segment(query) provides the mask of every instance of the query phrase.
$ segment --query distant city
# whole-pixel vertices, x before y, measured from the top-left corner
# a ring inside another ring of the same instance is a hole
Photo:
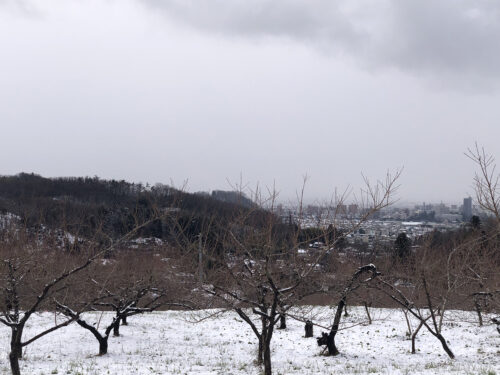
[[[482,216],[486,215],[479,206],[473,204],[471,197],[465,197],[462,204],[426,203],[404,206],[390,206],[383,209],[373,215],[372,219],[420,222],[451,223],[469,222],[473,215]],[[326,217],[347,218],[352,219],[360,216],[366,213],[367,208],[362,208],[357,204],[340,204],[333,207],[328,207],[317,205],[306,205],[302,212],[304,216]],[[278,214],[283,215],[287,214],[298,215],[296,207],[279,204],[277,207]]]
[[[284,222],[300,222],[302,227],[325,227],[332,225],[350,232],[347,236],[348,243],[354,245],[366,244],[368,248],[373,248],[374,244],[388,244],[393,242],[400,233],[405,233],[411,239],[415,239],[425,234],[436,230],[441,231],[455,230],[471,222],[472,216],[485,217],[486,215],[479,206],[473,205],[472,197],[466,197],[461,204],[427,203],[416,204],[409,207],[401,206],[390,206],[373,214],[370,219],[358,225],[360,219],[369,209],[362,209],[358,204],[341,204],[334,207],[327,207],[316,205],[308,205],[303,208],[302,213],[299,213],[296,207],[288,207],[278,204],[277,211]]]

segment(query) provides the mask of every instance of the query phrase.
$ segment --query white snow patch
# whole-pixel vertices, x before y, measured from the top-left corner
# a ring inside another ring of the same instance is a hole
[[[40,375],[44,374],[119,375],[136,374],[140,375],[153,374],[260,374],[262,370],[255,365],[257,341],[249,326],[233,313],[227,313],[217,318],[207,319],[195,324],[188,322],[191,312],[169,311],[152,313],[130,318],[128,326],[121,327],[121,337],[109,337],[109,354],[98,358],[98,343],[90,333],[74,324],[46,336],[27,347],[21,363],[23,374]],[[286,330],[275,330],[272,342],[272,358],[274,374],[399,374],[499,374],[500,364],[500,336],[493,325],[479,327],[474,323],[474,314],[455,311],[448,313],[448,321],[444,323],[443,334],[457,358],[450,360],[434,337],[422,329],[417,339],[418,354],[410,354],[411,342],[405,337],[406,325],[401,311],[386,309],[370,309],[375,322],[371,325],[364,325],[365,317],[363,308],[351,308],[349,316],[344,319],[343,325],[351,328],[339,332],[336,339],[341,354],[333,358],[320,355],[321,351],[314,338],[304,339],[304,323],[288,319]],[[0,374],[8,374],[9,329],[2,325],[0,329]],[[307,308],[307,317],[322,325],[330,325],[335,310],[325,308]],[[54,323],[54,314],[43,313],[33,317],[25,338]],[[85,315],[89,322],[100,322],[101,329],[112,320],[112,313],[91,312]],[[315,336],[320,336],[321,329],[315,327]],[[206,316],[215,311],[206,311]]]

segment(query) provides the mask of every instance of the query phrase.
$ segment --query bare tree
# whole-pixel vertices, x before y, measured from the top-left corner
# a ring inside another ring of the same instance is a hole
[[[496,169],[496,164],[494,156],[488,153],[476,143],[474,148],[469,148],[465,155],[474,162],[479,168],[474,178],[474,188],[476,195],[476,199],[481,208],[494,216],[496,223],[496,229],[488,240],[482,242],[482,252],[485,248],[490,250],[490,259],[486,268],[480,264],[474,264],[469,267],[472,276],[478,284],[478,288],[471,295],[474,301],[475,308],[478,315],[479,325],[483,323],[481,312],[485,306],[491,303],[496,308],[497,314],[500,314],[500,304],[498,296],[500,292],[497,284],[492,290],[492,285],[485,285],[486,280],[491,279],[488,275],[488,270],[492,270],[492,263],[495,271],[498,275],[498,250],[492,240],[497,238],[500,224],[500,188],[499,184],[500,176]],[[500,331],[498,324],[500,320],[500,316],[491,321],[497,325],[497,329]]]
[[[335,248],[336,243],[355,230],[375,212],[392,203],[392,197],[397,187],[396,182],[400,174],[398,171],[394,177],[388,174],[386,180],[373,185],[365,178],[366,186],[363,197],[366,207],[361,216],[349,223],[353,225],[343,233],[328,240],[328,225],[315,237],[309,238],[304,243],[300,239],[303,209],[302,202],[304,188],[299,195],[298,217],[295,223],[283,223],[274,213],[275,209],[276,191],[269,188],[267,199],[261,199],[261,194],[255,193],[258,208],[247,212],[234,220],[224,228],[223,235],[224,251],[217,256],[210,257],[215,267],[208,273],[204,290],[216,298],[224,308],[234,310],[251,328],[258,340],[257,362],[264,365],[264,373],[268,375],[272,374],[271,355],[271,342],[276,324],[287,314],[291,307],[302,301],[305,297],[322,291],[325,286],[320,275],[320,262],[330,250]],[[328,246],[304,254],[298,253],[299,249],[308,243],[323,238]],[[337,201],[332,215],[340,211],[345,195]],[[376,268],[371,265],[361,269],[360,274],[354,277],[355,282],[363,272]],[[348,290],[356,289],[352,284]],[[343,299],[345,306],[346,293]]]
[[[434,336],[439,340],[444,350],[452,360],[456,357],[449,347],[447,342],[442,333],[442,329],[440,321],[437,316],[438,314],[438,310],[433,304],[431,294],[428,287],[426,276],[422,273],[421,280],[426,303],[425,307],[419,307],[416,303],[412,301],[398,288],[394,284],[380,278],[379,279],[376,288],[391,298],[392,300],[405,309],[414,317],[419,321],[419,327],[412,333],[412,346],[414,349],[414,341],[416,336],[422,325]],[[431,324],[427,323],[430,318],[431,320]],[[425,315],[427,310],[430,315]],[[442,319],[442,312],[439,312]]]
[[[3,259],[1,273],[1,290],[3,297],[0,314],[0,322],[11,329],[9,361],[13,375],[20,375],[19,359],[22,358],[22,352],[23,348],[44,336],[71,323],[76,317],[70,317],[66,320],[42,331],[27,339],[22,336],[27,323],[34,314],[44,308],[48,308],[50,303],[64,290],[70,288],[74,277],[106,254],[112,253],[118,245],[130,239],[142,228],[152,221],[148,221],[138,225],[134,229],[118,240],[103,249],[95,251],[91,250],[86,254],[82,253],[81,257],[61,254],[59,249],[48,249],[36,239],[29,239],[30,231],[17,228],[10,233],[9,239],[2,242]]]
[[[481,208],[494,215],[498,223],[500,223],[500,188],[499,183],[500,175],[497,173],[496,168],[495,158],[476,143],[474,148],[469,148],[465,154],[470,159],[479,167],[479,172],[477,172],[474,178],[474,188],[476,195],[476,199]]]
[[[174,308],[191,309],[191,304],[186,300],[193,283],[189,278],[182,277],[175,272],[182,262],[182,257],[175,252],[168,249],[161,249],[154,252],[134,251],[129,250],[121,254],[116,254],[113,258],[90,267],[86,270],[87,276],[84,291],[70,304],[57,303],[58,310],[70,318],[74,319],[78,325],[91,332],[99,344],[99,355],[107,354],[109,337],[111,333],[115,336],[120,336],[120,325],[128,325],[127,318],[155,311],[161,308]],[[87,311],[102,311],[101,315],[95,324],[85,317]],[[102,317],[104,311],[114,312],[111,320],[104,324]],[[169,255],[177,255],[178,260],[174,263],[171,258],[165,258]]]
[[[258,229],[249,224],[256,218],[249,215],[235,222],[225,233],[225,247],[228,251],[220,257],[210,257],[215,267],[207,274],[207,282],[204,286],[204,290],[215,297],[226,308],[234,310],[251,328],[259,341],[257,361],[264,364],[264,371],[266,375],[271,374],[271,342],[276,324],[287,311],[292,300],[296,295],[300,282],[300,269],[288,259],[290,254],[284,253],[282,245],[277,241],[277,233],[273,230],[277,224],[275,217],[267,212],[262,211],[258,213],[266,223]],[[286,260],[287,268],[283,267]],[[259,319],[255,320],[252,313]]]
[[[34,247],[26,250],[28,244],[23,240],[19,243],[3,243],[4,246],[10,246],[4,253],[2,265],[2,286],[3,302],[0,317],[0,322],[11,329],[9,361],[13,375],[20,375],[19,360],[22,356],[23,348],[44,336],[71,323],[72,319],[66,320],[36,334],[28,339],[24,339],[23,334],[27,323],[34,313],[45,307],[52,296],[65,287],[65,283],[73,276],[90,265],[95,258],[91,257],[78,264],[66,258],[67,262],[55,276],[47,274],[47,270],[40,269],[40,264],[43,258],[51,253]],[[35,279],[45,282],[34,294],[31,290],[36,290]]]
[[[72,320],[74,320],[83,328],[90,331],[99,343],[99,355],[105,355],[108,351],[108,341],[111,331],[114,336],[119,336],[119,330],[120,322],[123,322],[128,317],[153,311],[163,305],[159,301],[163,295],[156,288],[142,287],[138,287],[131,291],[124,292],[122,295],[114,294],[106,290],[104,296],[97,298],[89,303],[90,307],[96,306],[103,307],[110,307],[114,310],[115,314],[109,324],[105,326],[103,332],[99,332],[99,326],[87,322],[83,317],[81,312],[72,310],[69,306],[57,302],[57,309]],[[153,292],[153,295],[149,301],[139,306],[142,299]],[[111,299],[112,302],[102,302],[100,301]]]
[[[329,355],[335,355],[340,354],[335,343],[335,337],[339,330],[343,310],[345,309],[348,296],[365,284],[369,283],[380,275],[380,274],[374,264],[369,264],[359,268],[352,276],[343,290],[340,297],[336,310],[332,327],[328,334],[323,332],[321,337],[317,339],[319,346],[327,345]],[[360,278],[366,273],[370,276],[364,280]]]

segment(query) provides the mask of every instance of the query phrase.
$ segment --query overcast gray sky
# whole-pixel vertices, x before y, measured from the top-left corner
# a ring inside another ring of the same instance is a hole
[[[335,187],[361,186],[361,172],[372,178],[383,177],[386,171],[404,166],[400,199],[408,201],[459,201],[470,192],[475,167],[462,153],[476,141],[500,158],[500,2],[496,0],[212,0],[0,0],[0,175],[31,171],[46,176],[75,176],[88,175],[153,183],[157,182],[181,184],[186,180],[191,191],[229,188],[227,180],[266,185],[276,184],[283,200],[294,196],[306,172],[310,177],[307,189],[307,199],[328,197]]]

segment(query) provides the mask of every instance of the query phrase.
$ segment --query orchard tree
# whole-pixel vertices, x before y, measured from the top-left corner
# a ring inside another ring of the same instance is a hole
[[[299,240],[304,219],[302,206],[304,186],[301,191],[296,211],[298,215],[295,225],[285,225],[275,214],[276,191],[271,188],[268,199],[263,199],[257,194],[254,200],[258,208],[247,211],[225,226],[221,240],[224,245],[224,251],[220,254],[212,255],[207,250],[205,256],[210,257],[214,266],[207,274],[203,289],[210,294],[225,308],[235,311],[245,323],[249,325],[258,340],[257,362],[264,365],[264,374],[272,375],[271,350],[271,343],[276,324],[299,302],[305,297],[322,291],[324,287],[320,263],[328,251],[335,248],[336,243],[343,241],[347,235],[353,233],[374,213],[392,203],[392,198],[397,188],[396,182],[400,174],[398,171],[394,177],[388,174],[385,181],[373,185],[365,178],[366,186],[363,198],[364,208],[362,216],[350,222],[351,226],[328,242],[328,224],[316,238],[307,238],[307,243]],[[304,254],[297,251],[314,241],[326,240],[328,246],[312,250]],[[343,207],[346,196],[342,195],[333,208],[329,207],[324,212],[335,214]],[[374,269],[373,265],[361,269],[360,273]],[[356,288],[351,284],[349,291]],[[360,275],[354,277],[356,282]]]
[[[500,173],[497,171],[495,157],[487,152],[476,143],[473,148],[469,148],[465,154],[479,168],[474,177],[474,186],[476,201],[483,210],[493,217],[493,227],[483,233],[480,244],[475,261],[468,266],[468,273],[470,278],[476,286],[476,290],[471,295],[474,300],[475,307],[478,314],[480,324],[482,323],[481,310],[483,306],[480,304],[480,300],[485,301],[491,305],[491,310],[499,315],[492,323],[498,324],[500,322],[500,280],[498,279],[500,264],[500,255],[498,240],[498,231],[500,227]]]
[[[61,304],[65,302],[63,296],[71,296],[78,287],[79,283],[77,277],[92,264],[106,255],[113,253],[117,246],[129,240],[143,227],[149,225],[151,221],[146,221],[137,225],[127,234],[104,248],[96,249],[90,246],[87,251],[81,250],[79,254],[66,254],[57,248],[49,248],[28,230],[16,227],[10,228],[2,234],[3,240],[0,245],[0,251],[2,255],[2,262],[0,266],[0,292],[2,296],[0,303],[0,322],[11,329],[9,361],[11,369],[13,375],[21,375],[19,361],[22,357],[23,348],[50,333],[71,323],[77,318],[78,314],[39,332],[29,338],[25,338],[23,334],[26,326],[34,314],[40,311],[55,309],[54,302],[57,298]]]
[[[348,295],[350,295],[360,288],[374,280],[380,274],[377,270],[376,266],[372,264],[368,264],[359,268],[352,276],[345,286],[341,294],[336,310],[332,326],[329,333],[322,332],[322,335],[317,340],[319,346],[326,346],[328,350],[328,354],[333,356],[340,354],[335,343],[335,337],[339,330],[342,314],[346,307]],[[366,304],[365,306],[369,320],[371,320]],[[363,279],[365,273],[369,277]]]
[[[22,356],[23,348],[44,336],[71,323],[74,319],[70,318],[47,329],[42,329],[38,333],[26,339],[23,334],[26,326],[32,315],[41,310],[50,308],[51,300],[62,290],[67,288],[77,274],[87,267],[96,259],[95,255],[81,261],[68,256],[63,256],[40,246],[30,241],[23,235],[16,233],[9,240],[2,243],[1,285],[2,301],[0,316],[0,322],[11,329],[9,362],[13,375],[20,375],[19,360]]]
[[[69,318],[74,319],[79,326],[89,331],[97,339],[99,346],[99,355],[105,355],[108,351],[108,343],[110,335],[120,336],[120,325],[128,325],[127,319],[132,316],[136,316],[155,311],[161,308],[175,308],[190,309],[192,305],[187,299],[193,286],[191,278],[181,277],[179,270],[183,262],[182,256],[173,250],[163,249],[158,249],[154,252],[134,251],[129,250],[124,254],[117,254],[112,258],[88,268],[85,272],[85,287],[83,293],[75,297],[71,304],[57,303],[58,310]],[[109,321],[99,330],[99,324],[93,324],[91,316],[88,311],[110,311]]]

